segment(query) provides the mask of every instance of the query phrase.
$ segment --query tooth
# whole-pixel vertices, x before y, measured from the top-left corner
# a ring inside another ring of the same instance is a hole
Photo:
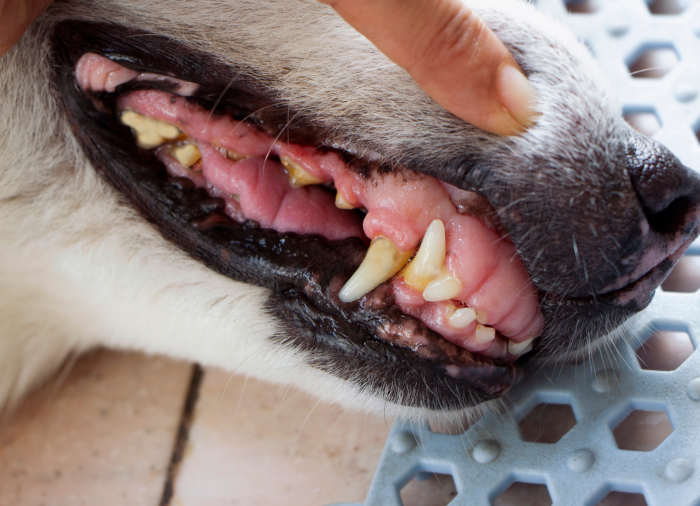
[[[508,341],[507,348],[508,346],[508,352],[513,355],[520,356],[532,350],[532,344],[535,338],[534,337],[521,342]]]
[[[471,324],[476,318],[475,312],[472,308],[464,307],[456,310],[448,319],[449,325],[455,328],[464,328]]]
[[[422,293],[424,300],[431,302],[437,302],[451,299],[457,296],[460,292],[462,287],[460,281],[455,278],[445,270],[439,277],[432,280],[425,288]]]
[[[224,150],[224,155],[229,159],[234,161],[238,161],[242,160],[246,158],[246,156],[230,150]]]
[[[227,149],[216,144],[213,144],[214,148],[223,156],[229,159],[234,161],[238,161],[246,158],[246,156],[236,152]]]
[[[340,192],[337,192],[335,200],[335,206],[338,208],[348,210],[356,208],[342,196]]]
[[[476,326],[475,337],[475,341],[479,344],[483,344],[495,340],[495,330],[493,327],[489,327],[480,324]]]
[[[291,185],[295,187],[300,187],[322,183],[323,181],[310,173],[297,163],[285,156],[281,156],[281,162],[287,171]]]
[[[173,148],[172,153],[173,157],[182,165],[186,167],[191,167],[201,159],[201,153],[196,145],[188,143]]]
[[[476,318],[478,322],[478,323],[485,324],[487,323],[488,313],[484,310],[478,310],[477,308],[476,313]]]
[[[137,113],[133,111],[126,111],[121,114],[121,122],[134,130],[139,146],[145,149],[155,148],[168,140],[173,140],[179,137],[181,134],[180,130],[175,126]]]
[[[389,239],[380,236],[373,239],[361,264],[339,292],[340,301],[349,302],[357,300],[396,274],[406,263],[412,252],[401,252]]]
[[[438,219],[434,219],[427,228],[418,251],[415,257],[402,272],[402,276],[407,284],[418,291],[424,291],[431,280],[441,274],[443,264],[445,260],[445,252],[446,248],[445,239],[445,231],[443,222]]]

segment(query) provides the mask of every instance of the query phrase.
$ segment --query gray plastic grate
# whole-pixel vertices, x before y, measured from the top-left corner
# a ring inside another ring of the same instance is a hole
[[[621,360],[613,363],[601,355],[582,365],[539,372],[509,394],[510,413],[486,415],[461,435],[437,434],[426,427],[398,422],[393,426],[365,505],[402,505],[399,491],[411,478],[423,479],[428,472],[452,476],[458,493],[449,505],[489,505],[515,482],[544,485],[554,505],[594,506],[612,492],[619,504],[645,504],[652,506],[700,506],[700,354],[696,351],[700,337],[700,292],[682,293],[659,290],[650,307],[632,320],[629,327],[632,342],[620,345]],[[667,145],[688,166],[700,169],[700,64],[700,0],[539,0],[537,6],[568,23],[597,57],[617,87],[624,106],[621,112],[632,124]],[[651,338],[658,331],[675,331],[685,338],[688,357],[678,356],[678,367],[671,371],[652,370],[653,349],[642,365],[635,352],[639,345],[656,346]],[[626,434],[631,426],[654,422],[655,427],[642,442],[629,441]],[[570,422],[561,427],[549,424],[547,408],[569,415]],[[687,252],[700,260],[700,240]]]

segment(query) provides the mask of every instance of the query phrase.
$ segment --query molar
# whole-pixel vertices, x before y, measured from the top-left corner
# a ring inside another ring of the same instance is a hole
[[[175,126],[168,123],[139,114],[133,111],[124,111],[120,117],[122,123],[130,127],[134,132],[136,136],[138,145],[145,149],[150,149],[161,145],[170,140],[174,140],[181,136],[182,132]]]

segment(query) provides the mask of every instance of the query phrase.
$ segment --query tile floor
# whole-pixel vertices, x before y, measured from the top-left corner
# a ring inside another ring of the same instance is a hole
[[[207,506],[230,505],[318,505],[364,498],[392,421],[347,412],[290,389],[184,363],[136,354],[101,351],[82,357],[61,381],[52,383],[30,396],[13,415],[0,421],[0,505],[28,506],[119,505]]]

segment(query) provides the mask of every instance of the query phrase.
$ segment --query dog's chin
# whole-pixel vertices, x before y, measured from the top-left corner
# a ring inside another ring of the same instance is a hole
[[[267,308],[282,330],[273,340],[306,353],[308,364],[350,382],[358,390],[394,403],[417,409],[456,411],[501,397],[518,379],[521,364],[533,357],[552,359],[575,359],[588,353],[592,340],[602,343],[626,318],[648,304],[655,287],[665,278],[677,257],[673,255],[641,279],[613,292],[576,300],[542,292],[538,294],[544,326],[530,353],[524,348],[511,353],[508,340],[496,330],[498,346],[479,352],[455,344],[428,327],[423,321],[401,311],[391,290],[384,284],[355,302],[345,302],[338,296],[344,281],[355,271],[367,249],[367,238],[359,234],[335,239],[316,234],[280,232],[248,220],[237,220],[226,214],[226,202],[207,191],[190,178],[173,176],[154,151],[138,148],[129,129],[119,122],[119,103],[130,93],[147,89],[176,94],[180,82],[196,83],[198,88],[187,96],[187,103],[248,124],[264,134],[277,138],[283,130],[285,141],[336,154],[357,173],[390,173],[398,169],[376,160],[363,160],[333,145],[331,128],[323,127],[282,102],[244,66],[232,68],[211,55],[197,53],[168,38],[149,35],[147,48],[142,45],[144,39],[121,27],[67,21],[57,26],[52,40],[56,88],[75,135],[93,166],[167,238],[210,268],[230,278],[271,289]],[[174,79],[145,79],[121,83],[114,92],[89,92],[76,83],[75,66],[86,52],[102,55],[135,71]],[[488,209],[479,217],[498,230],[500,226]],[[360,221],[361,211],[352,211]]]

